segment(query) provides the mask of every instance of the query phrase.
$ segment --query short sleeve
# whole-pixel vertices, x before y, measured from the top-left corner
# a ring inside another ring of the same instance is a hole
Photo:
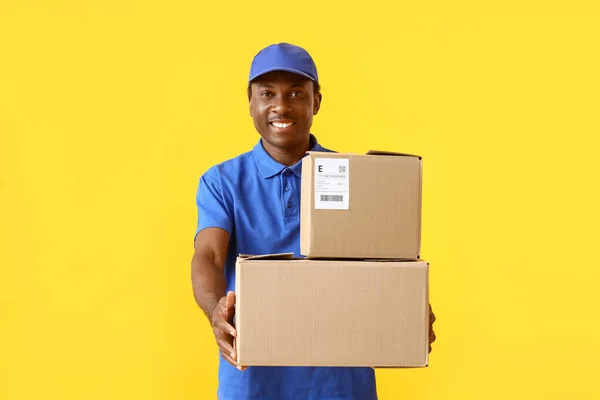
[[[215,169],[210,169],[200,178],[196,196],[196,201],[198,216],[196,234],[205,228],[214,227],[220,228],[226,231],[231,235],[233,225],[231,215],[227,204]]]

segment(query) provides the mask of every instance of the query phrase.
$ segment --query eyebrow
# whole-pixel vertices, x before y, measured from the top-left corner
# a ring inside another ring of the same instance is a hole
[[[259,88],[260,87],[269,88],[274,88],[274,85],[269,83],[258,83]],[[291,85],[290,88],[303,87],[303,85],[299,83],[295,83]]]

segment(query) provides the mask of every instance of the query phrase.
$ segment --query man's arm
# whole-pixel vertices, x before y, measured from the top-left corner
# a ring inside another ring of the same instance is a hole
[[[230,234],[219,228],[206,228],[198,233],[195,240],[195,250],[191,265],[191,274],[194,297],[197,303],[208,318],[212,326],[215,337],[223,358],[240,369],[237,364],[237,356],[233,348],[233,339],[237,334],[232,324],[234,313],[235,296],[233,292],[226,293],[226,282],[224,272],[224,267]]]
[[[193,291],[196,302],[204,312],[210,322],[213,313],[220,299],[225,295],[226,283],[224,272],[224,266],[228,246],[229,236],[227,232],[218,228],[206,228],[198,233],[195,240],[195,249],[191,265],[192,268],[191,272]]]

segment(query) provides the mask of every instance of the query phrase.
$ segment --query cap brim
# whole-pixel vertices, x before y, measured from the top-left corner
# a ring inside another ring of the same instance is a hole
[[[304,72],[297,69],[286,67],[274,67],[276,68],[271,68],[260,72],[260,73],[250,77],[249,82],[250,82],[259,77],[267,73],[275,71],[282,71],[291,72],[300,75],[313,81],[315,81],[315,79],[309,75]]]

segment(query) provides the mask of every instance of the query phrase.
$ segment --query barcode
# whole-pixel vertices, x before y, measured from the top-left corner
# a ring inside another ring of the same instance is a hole
[[[343,202],[343,195],[320,195],[320,200],[326,202]]]

